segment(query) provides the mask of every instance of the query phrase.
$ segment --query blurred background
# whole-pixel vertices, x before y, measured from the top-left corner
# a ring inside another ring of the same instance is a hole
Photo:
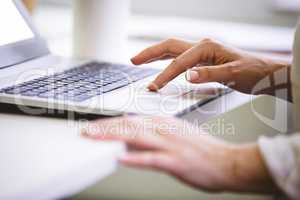
[[[292,45],[294,37],[294,28],[297,22],[300,11],[300,0],[193,0],[131,0],[131,16],[128,27],[128,37],[131,43],[136,45],[129,45],[121,60],[128,60],[128,56],[131,56],[147,46],[170,37],[175,37],[189,40],[198,41],[205,37],[209,37],[237,47],[252,51],[279,53],[290,54],[292,50]],[[41,33],[47,40],[52,51],[56,54],[67,56],[72,56],[73,15],[72,8],[73,0],[23,0],[31,11],[35,22]],[[277,57],[282,55],[274,55]]]
[[[286,26],[294,26],[297,18],[296,14],[300,9],[299,0],[225,0],[222,1],[218,0],[150,0],[132,0],[132,13],[136,14],[164,16],[179,16],[192,18],[207,19],[221,20],[261,24],[266,24]],[[64,6],[70,6],[72,1],[73,0],[40,0],[40,4],[48,4]]]

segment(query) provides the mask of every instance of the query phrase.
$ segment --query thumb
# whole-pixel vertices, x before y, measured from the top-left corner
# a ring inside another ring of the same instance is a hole
[[[191,69],[186,72],[186,80],[192,83],[197,83],[214,82],[227,83],[233,80],[236,67],[235,68],[234,63],[228,63],[224,64],[215,66],[207,66],[195,67]]]

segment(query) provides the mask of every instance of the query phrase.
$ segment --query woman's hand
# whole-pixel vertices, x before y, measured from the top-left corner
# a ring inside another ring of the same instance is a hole
[[[225,46],[215,41],[209,39],[205,39],[196,44],[174,39],[168,39],[168,40],[148,48],[143,51],[133,58],[132,59],[133,64],[138,65],[151,62],[162,59],[174,58],[173,62],[148,86],[149,90],[154,91],[158,90],[180,74],[187,71],[186,78],[189,82],[194,83],[217,82],[225,84],[232,88],[246,93],[250,93],[255,85],[262,79],[276,71],[289,65],[288,63],[277,62],[264,58],[260,58],[239,50]]]
[[[272,182],[260,155],[257,145],[247,145],[239,146],[220,141],[213,137],[209,136],[203,131],[187,122],[171,118],[153,117],[125,117],[100,120],[91,124],[83,131],[83,135],[90,137],[97,140],[113,140],[125,142],[130,150],[129,153],[120,159],[121,163],[129,166],[160,171],[164,172],[173,176],[187,184],[202,190],[220,192],[218,191],[261,192],[270,191],[273,187]]]

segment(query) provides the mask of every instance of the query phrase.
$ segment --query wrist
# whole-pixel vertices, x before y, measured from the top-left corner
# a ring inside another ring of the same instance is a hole
[[[265,164],[259,149],[258,145],[254,144],[250,144],[248,145],[244,145],[236,146],[231,149],[232,155],[234,155],[234,159],[232,161],[231,175],[232,179],[229,190],[239,192],[258,192],[265,193],[274,192],[276,189],[276,187],[272,180],[272,179]]]
[[[266,62],[270,63],[269,64],[269,74],[273,74],[275,72],[279,70],[283,69],[287,68],[286,69],[291,67],[291,63],[287,61],[273,60],[267,60]]]

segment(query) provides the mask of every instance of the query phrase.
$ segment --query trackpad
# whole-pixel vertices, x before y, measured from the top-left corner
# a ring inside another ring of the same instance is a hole
[[[150,91],[145,87],[140,88],[138,94],[143,95],[161,97],[166,97],[170,98],[196,100],[200,100],[208,98],[212,98],[221,94],[225,92],[228,88],[220,84],[216,83],[207,83],[205,84],[170,84],[166,85],[165,87],[156,92],[152,92]]]

